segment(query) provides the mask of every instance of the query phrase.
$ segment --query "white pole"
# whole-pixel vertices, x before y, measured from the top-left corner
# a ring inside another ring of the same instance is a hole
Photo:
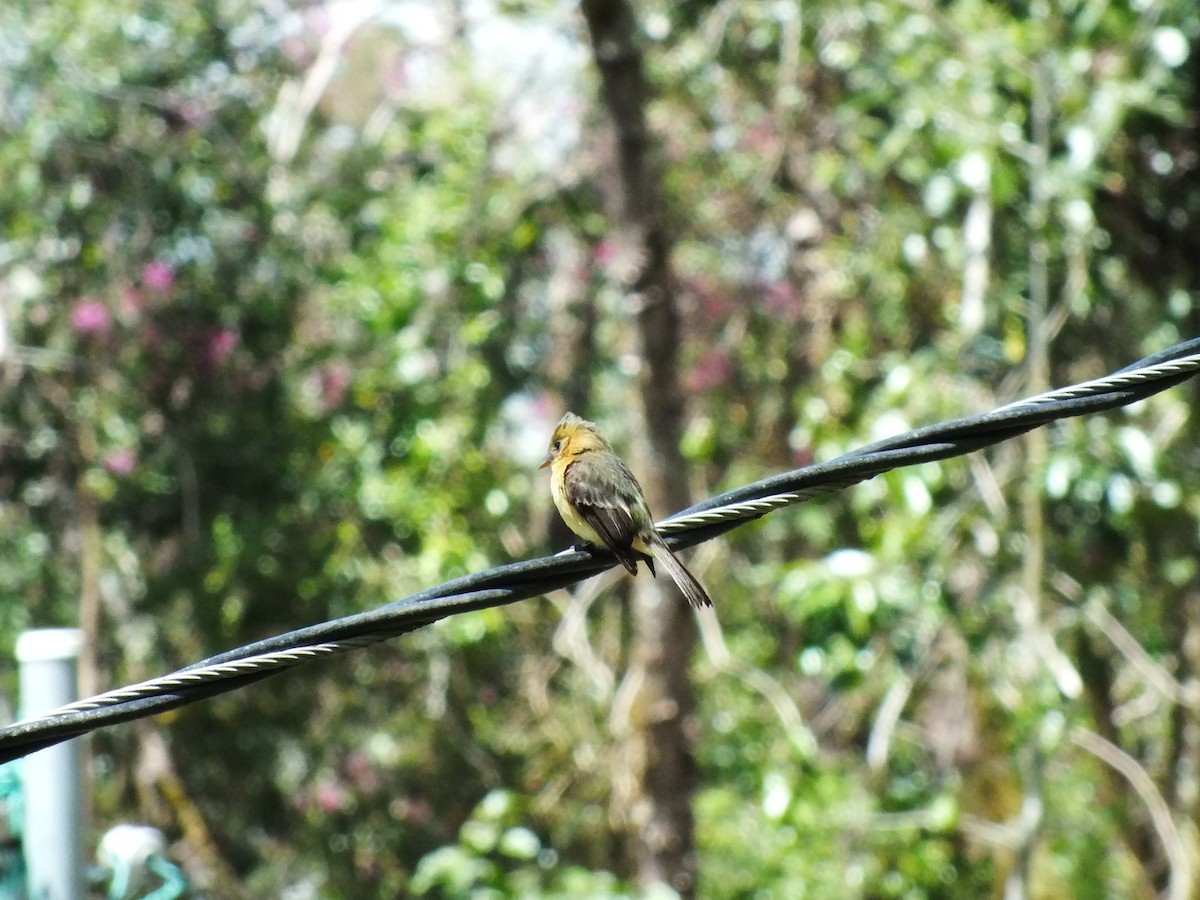
[[[84,869],[82,803],[82,758],[80,740],[74,739],[29,755],[21,763],[25,813],[23,840],[29,900],[81,900],[84,896]],[[80,629],[41,629],[22,632],[15,647],[19,670],[22,718],[35,716],[78,699],[77,666],[84,636]]]

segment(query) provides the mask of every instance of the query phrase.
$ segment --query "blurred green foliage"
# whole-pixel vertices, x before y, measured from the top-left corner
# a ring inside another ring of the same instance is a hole
[[[198,4],[19,0],[0,9],[0,459],[0,634],[77,622],[80,595],[101,601],[100,687],[134,681],[266,635],[374,606],[456,575],[547,550],[548,497],[532,466],[561,397],[593,385],[590,413],[627,445],[632,322],[608,217],[614,177],[579,20],[554,3],[503,4],[486,19],[422,31],[412,3],[349,28],[347,7],[211,0]],[[1200,173],[1196,126],[1200,23],[1193,4],[818,3],[650,3],[638,8],[655,95],[648,111],[672,210],[689,419],[684,441],[697,496],[1035,391],[1039,359],[1053,384],[1093,377],[1198,332]],[[697,655],[698,842],[702,896],[995,897],[1015,877],[1035,896],[1142,896],[1163,891],[1173,870],[1140,788],[1070,738],[1082,728],[1121,748],[1160,794],[1196,867],[1198,607],[1195,388],[1187,385],[1125,410],[1049,428],[1040,451],[1019,441],[980,456],[906,469],[740,530],[694,554],[736,664]],[[632,617],[610,584],[577,629],[564,596],[458,617],[396,642],[156,719],[181,790],[145,773],[156,749],[132,726],[95,736],[96,825],[131,818],[166,827],[196,882],[218,895],[267,896],[306,886],[317,896],[608,896],[634,892],[620,692]],[[596,305],[586,368],[563,372],[564,291]],[[497,67],[481,35],[502,25],[545,70]],[[1043,812],[1028,834],[1021,815],[1036,798]],[[101,548],[98,571],[82,562],[89,540]]]

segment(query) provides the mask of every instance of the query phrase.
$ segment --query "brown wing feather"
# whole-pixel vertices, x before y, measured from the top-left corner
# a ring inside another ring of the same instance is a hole
[[[600,536],[604,544],[630,573],[636,574],[638,560],[645,561],[653,574],[654,570],[653,558],[634,549],[632,545],[638,533],[638,527],[630,511],[632,503],[637,498],[629,498],[618,481],[604,478],[602,471],[580,459],[569,466],[564,473],[566,496],[581,516]],[[632,475],[625,472],[632,481]]]

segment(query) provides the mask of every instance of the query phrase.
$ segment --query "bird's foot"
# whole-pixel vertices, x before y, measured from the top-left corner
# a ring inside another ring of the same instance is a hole
[[[590,552],[596,550],[596,545],[589,542],[580,542],[574,544],[567,548],[555,554],[555,556],[562,556],[575,553]]]

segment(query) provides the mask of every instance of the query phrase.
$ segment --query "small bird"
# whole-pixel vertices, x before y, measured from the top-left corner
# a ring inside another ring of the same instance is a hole
[[[552,436],[547,456],[539,468],[551,467],[551,494],[557,510],[573,532],[590,543],[607,547],[630,573],[636,575],[639,560],[644,561],[655,576],[655,558],[663,565],[688,601],[696,608],[713,605],[706,591],[676,556],[657,532],[642,489],[632,472],[598,431],[595,424],[568,411],[558,423]]]

